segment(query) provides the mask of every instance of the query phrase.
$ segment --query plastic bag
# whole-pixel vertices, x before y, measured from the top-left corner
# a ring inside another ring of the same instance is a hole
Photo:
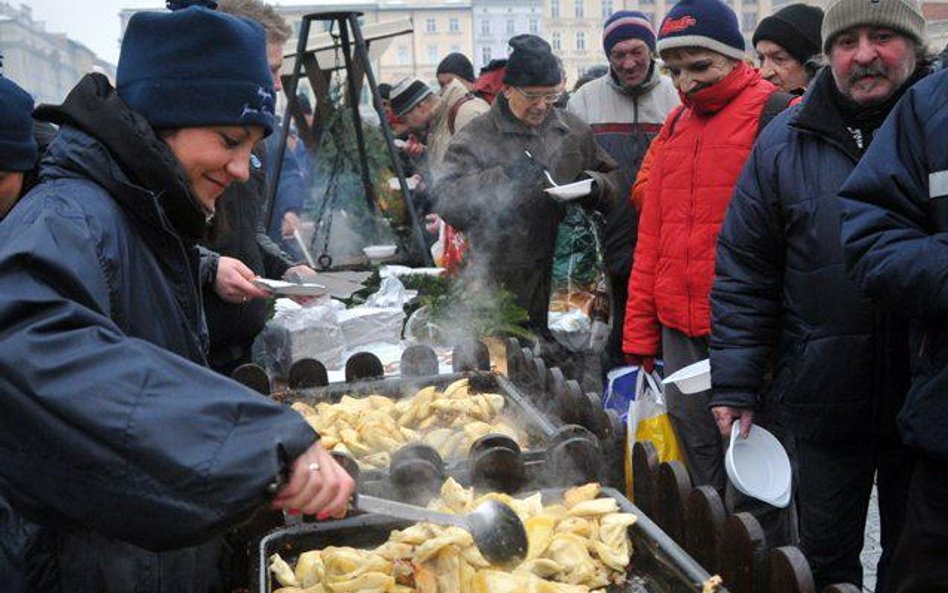
[[[592,292],[601,273],[601,258],[599,252],[599,224],[592,214],[586,212],[576,204],[567,204],[566,213],[559,224],[555,241],[552,281],[554,289],[581,290]]]
[[[633,399],[629,402],[627,421],[627,437],[625,461],[627,492],[632,499],[634,491],[634,485],[631,459],[634,442],[651,441],[655,447],[660,463],[674,460],[684,461],[666,406],[660,376],[656,373],[637,372]]]

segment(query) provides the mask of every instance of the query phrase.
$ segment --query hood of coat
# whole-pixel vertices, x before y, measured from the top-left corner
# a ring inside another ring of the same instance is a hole
[[[817,74],[804,95],[800,110],[795,114],[790,122],[791,126],[834,140],[843,147],[852,158],[858,161],[861,156],[861,150],[853,141],[853,135],[847,128],[863,128],[870,136],[880,126],[894,106],[907,90],[932,71],[927,65],[920,65],[904,84],[897,89],[883,104],[860,109],[858,105],[842,97],[836,87],[835,80],[829,67],[823,67]]]
[[[712,114],[718,112],[726,106],[746,88],[755,84],[762,80],[758,71],[743,62],[739,62],[732,71],[717,83],[690,95],[679,93],[682,103],[687,107],[700,114]]]
[[[127,107],[105,77],[100,74],[91,74],[84,77],[69,94],[61,105],[42,105],[36,110],[35,118],[64,126],[64,132],[71,126],[91,137],[108,152],[100,159],[91,159],[64,145],[76,139],[64,133],[53,144],[43,167],[51,168],[43,176],[57,175],[57,169],[87,176],[106,189],[130,215],[140,218],[153,225],[170,225],[177,234],[191,242],[201,240],[207,232],[209,218],[197,199],[192,196],[183,169],[166,143],[159,138],[145,119]],[[157,208],[143,202],[140,191],[130,191],[129,183],[152,195]],[[117,177],[111,169],[116,164],[124,175]]]

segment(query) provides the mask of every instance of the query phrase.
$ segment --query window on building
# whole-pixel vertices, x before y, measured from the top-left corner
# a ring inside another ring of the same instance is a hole
[[[450,18],[449,23],[449,32],[455,33],[460,32],[460,26],[458,18]]]
[[[574,8],[575,12],[575,18],[584,18],[584,0],[575,0]]]
[[[552,49],[557,51],[561,49],[561,34],[558,32],[554,32],[551,36]]]
[[[585,33],[581,31],[576,33],[576,49],[581,51],[585,49]]]
[[[409,48],[405,46],[399,46],[397,50],[397,60],[399,65],[407,65],[410,63],[409,52]]]
[[[603,0],[602,5],[602,18],[604,19],[608,17],[613,13],[614,9],[614,4],[612,0]]]
[[[450,52],[453,53],[460,53],[461,51],[461,46],[456,44],[452,44],[450,47]]]
[[[655,0],[639,0],[640,7],[642,5],[653,5],[655,4]]]
[[[755,30],[757,23],[757,11],[742,11],[742,30],[747,32],[751,32]]]
[[[506,34],[509,35],[514,35],[515,31],[515,21],[512,19],[507,19],[506,22]]]
[[[486,65],[492,60],[491,54],[492,54],[490,46],[482,46],[481,50],[482,54],[482,64]]]
[[[428,63],[434,65],[438,64],[440,60],[440,56],[439,49],[437,44],[433,45],[428,45]]]
[[[485,18],[481,20],[481,35],[490,35],[490,18]]]
[[[550,5],[550,16],[553,18],[559,18],[560,14],[560,5],[559,0],[551,0]]]
[[[428,33],[434,33],[437,31],[436,22],[435,18],[427,18],[425,22],[425,31]]]
[[[529,32],[532,34],[538,34],[539,30],[538,24],[538,20],[536,19],[530,19],[529,22]]]

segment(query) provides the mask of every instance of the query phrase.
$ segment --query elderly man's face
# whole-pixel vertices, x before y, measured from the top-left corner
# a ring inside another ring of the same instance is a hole
[[[434,114],[434,107],[437,100],[433,95],[423,100],[401,117],[402,121],[412,130],[420,131],[426,129]]]
[[[506,87],[504,93],[511,111],[518,120],[531,127],[539,127],[551,112],[554,104],[562,93],[562,84],[554,86]]]
[[[644,82],[648,74],[651,63],[651,53],[647,44],[639,39],[627,39],[614,45],[608,56],[610,65],[617,78],[627,87],[634,87]]]
[[[675,85],[682,94],[690,96],[723,80],[734,68],[738,62],[722,54],[702,48],[689,48],[674,48],[661,53],[662,58],[669,70],[672,79]]]
[[[833,40],[829,54],[830,66],[837,86],[841,93],[857,103],[869,105],[885,102],[912,74],[916,67],[916,56],[914,44],[911,39],[889,28],[862,26],[845,30]]]
[[[760,65],[760,73],[762,77],[786,92],[792,92],[807,87],[808,79],[804,65],[778,44],[768,40],[760,40],[755,47]]]

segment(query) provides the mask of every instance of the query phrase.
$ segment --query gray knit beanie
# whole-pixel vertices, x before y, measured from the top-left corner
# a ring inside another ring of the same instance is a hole
[[[827,9],[822,24],[823,51],[827,54],[835,36],[847,29],[858,26],[878,26],[891,28],[907,35],[919,43],[924,43],[925,29],[925,18],[916,0],[834,0]]]

